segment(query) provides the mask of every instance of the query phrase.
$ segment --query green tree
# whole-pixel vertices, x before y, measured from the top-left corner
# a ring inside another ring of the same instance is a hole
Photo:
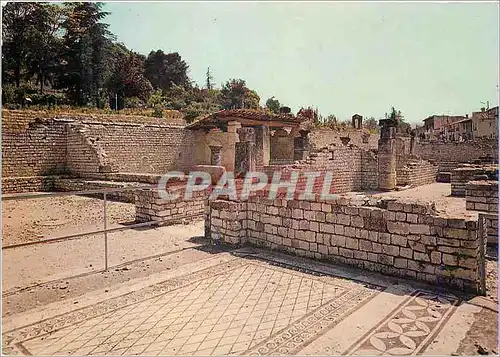
[[[49,81],[52,85],[54,81],[54,76],[60,64],[60,57],[62,49],[62,41],[58,36],[62,27],[64,12],[62,7],[54,4],[42,3],[38,3],[33,14],[36,22],[32,30],[32,40],[27,58],[27,65],[29,77],[36,76],[40,94],[43,94],[44,86]]]
[[[191,87],[191,82],[188,76],[188,71],[189,67],[177,52],[166,54],[161,50],[151,51],[147,57],[145,63],[145,76],[152,84],[154,89],[161,89],[165,94],[174,84],[187,88]]]
[[[260,99],[256,91],[247,88],[246,83],[243,79],[231,79],[222,85],[222,89],[220,91],[220,103],[223,109],[259,109],[260,107],[259,103]]]
[[[148,100],[153,91],[152,85],[146,78],[144,75],[144,68],[145,56],[129,51],[124,46],[120,49],[117,45],[112,75],[108,78],[108,92],[117,94],[120,98],[129,98],[136,97],[145,102]]]
[[[2,73],[3,83],[14,82],[16,87],[20,87],[23,70],[26,69],[26,64],[30,49],[34,42],[33,36],[35,31],[37,12],[41,5],[39,3],[19,2],[9,2],[2,8]]]
[[[210,71],[210,67],[207,68],[206,79],[206,88],[209,90],[213,89],[213,77]]]
[[[267,99],[266,104],[266,108],[270,110],[272,112],[277,114],[278,113],[279,113],[281,105],[279,101],[280,100],[275,99],[275,98],[273,95],[271,98]]]
[[[153,108],[153,116],[158,117],[163,117],[163,111],[165,107],[166,102],[166,98],[164,97],[162,92],[161,89],[157,89],[151,96],[148,101],[148,106]]]
[[[109,61],[112,47],[111,34],[108,30],[109,25],[100,22],[109,14],[101,10],[103,3],[85,3],[65,3],[65,8],[67,15],[63,25],[65,31],[64,40],[65,51],[63,56],[64,64],[60,81],[61,88],[65,88],[71,101],[76,105],[91,105],[104,106],[104,96],[105,98],[104,86],[109,74]]]

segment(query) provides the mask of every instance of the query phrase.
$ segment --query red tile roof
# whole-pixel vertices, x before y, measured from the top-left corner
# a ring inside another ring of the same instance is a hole
[[[251,120],[264,122],[268,122],[272,121],[277,122],[281,122],[285,124],[295,125],[300,124],[303,120],[291,114],[276,114],[261,110],[245,109],[231,109],[227,110],[222,110],[203,117],[188,125],[187,128],[196,128],[206,126],[214,125],[218,123],[225,122],[224,118],[238,118]]]

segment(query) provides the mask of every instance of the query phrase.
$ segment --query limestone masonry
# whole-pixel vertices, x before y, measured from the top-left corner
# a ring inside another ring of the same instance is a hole
[[[288,201],[281,199],[271,200],[256,196],[246,202],[212,201],[207,211],[210,237],[215,241],[219,240],[236,245],[248,243],[288,252],[294,254],[319,259],[325,259],[391,275],[404,276],[439,284],[475,291],[479,288],[479,252],[482,241],[477,232],[477,221],[468,219],[458,219],[441,217],[434,212],[432,206],[398,201],[373,201],[367,198],[355,199],[342,198],[335,202]]]
[[[205,235],[214,241],[233,245],[252,244],[317,259],[324,259],[365,269],[480,293],[484,292],[485,243],[498,244],[498,202],[497,143],[489,140],[452,143],[418,142],[414,135],[402,135],[397,119],[380,120],[380,136],[362,130],[362,115],[353,115],[353,129],[348,131],[334,131],[310,128],[298,117],[288,114],[277,115],[244,109],[219,111],[187,125],[180,116],[167,119],[113,115],[59,114],[25,111],[2,111],[2,193],[38,191],[75,191],[117,189],[106,194],[108,198],[135,204],[135,222],[154,222],[160,226],[205,217]],[[402,200],[374,199],[369,192],[404,190],[434,183],[437,181],[451,182],[452,199],[462,201],[471,214],[453,218],[436,210],[434,204]],[[216,200],[208,199],[217,181],[225,173],[234,173],[236,189],[241,193],[245,173],[263,171],[269,180],[247,199],[221,196]],[[165,188],[181,193],[175,201],[162,198],[157,185],[168,171],[203,171],[210,175],[212,183],[186,200],[183,195],[187,187],[186,178],[169,182]],[[292,200],[284,200],[286,190],[277,190],[278,199],[267,199],[272,179],[278,173],[282,182],[299,173],[299,179]],[[314,200],[305,200],[300,196],[307,188],[307,173],[318,173],[311,187]],[[325,201],[320,197],[327,177],[332,177],[329,193],[340,195],[335,201]],[[356,196],[343,195],[354,192],[365,192]]]

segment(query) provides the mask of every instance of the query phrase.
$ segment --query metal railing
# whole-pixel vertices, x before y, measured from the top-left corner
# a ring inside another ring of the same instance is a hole
[[[40,240],[2,246],[3,250],[18,248],[34,245],[50,243],[93,235],[100,234],[104,234],[104,251],[105,271],[109,270],[108,257],[108,233],[116,232],[143,227],[154,226],[161,222],[153,221],[135,223],[125,226],[120,227],[108,228],[107,219],[107,208],[108,194],[135,191],[143,191],[156,190],[158,185],[146,185],[138,187],[109,188],[79,191],[57,192],[30,193],[12,194],[2,195],[2,201],[21,200],[38,199],[42,198],[66,196],[93,196],[103,194],[103,229],[94,230],[81,233],[72,234],[61,236],[51,237]]]

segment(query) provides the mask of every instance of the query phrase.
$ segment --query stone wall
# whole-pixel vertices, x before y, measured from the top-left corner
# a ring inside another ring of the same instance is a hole
[[[405,162],[400,162],[397,168],[396,180],[398,186],[402,186],[409,185],[414,187],[424,185],[435,183],[438,171],[438,166],[430,162],[425,160],[415,159],[409,159]]]
[[[376,152],[372,150],[363,150],[361,153],[362,184],[361,185],[362,190],[377,190],[378,186],[378,161]]]
[[[228,171],[232,171],[234,167],[235,153],[235,143],[239,141],[237,132],[233,130],[230,132],[224,132],[218,129],[214,129],[206,133],[202,131],[191,132],[195,137],[194,141],[195,149],[194,157],[197,165],[211,165],[211,153],[210,146],[221,146],[221,165],[225,167]]]
[[[376,158],[371,154],[353,145],[336,145],[334,144],[319,151],[311,152],[308,158],[296,164],[290,165],[273,165],[265,167],[264,170],[271,180],[274,171],[282,171],[282,179],[288,178],[291,171],[297,171],[301,173],[308,172],[321,172],[323,173],[319,180],[321,181],[318,187],[322,187],[322,181],[325,173],[329,172],[333,174],[332,181],[332,193],[342,193],[362,190],[364,182],[368,186],[372,187],[374,183],[373,172],[363,182],[363,175],[375,165]]]
[[[415,144],[415,149],[414,154],[418,155],[424,159],[429,160],[434,160],[438,163],[444,162],[469,163],[478,160],[485,159],[489,157],[498,162],[498,144],[496,140],[486,139],[478,140],[463,142],[419,142]]]
[[[88,172],[89,169],[101,172],[103,167],[107,170],[123,172],[154,173],[164,173],[170,170],[187,170],[196,163],[195,133],[182,127],[165,125],[119,124],[97,123],[95,124],[84,124],[80,131],[84,130],[84,134],[86,138],[71,144],[76,144],[73,154],[69,156],[70,160],[83,156],[89,158],[83,162],[71,162],[69,166],[74,167],[81,164],[75,172]],[[89,142],[93,142],[94,155],[90,156],[89,151],[90,147]]]
[[[470,181],[465,185],[466,191],[466,209],[486,212],[496,214],[498,214],[498,181]]]
[[[6,177],[2,178],[2,194],[20,193],[27,192],[40,192],[49,191],[49,192],[54,190],[54,183],[58,176],[27,176],[23,177]]]
[[[494,216],[486,218],[487,241],[491,244],[498,244],[498,181],[472,181],[467,183],[466,188],[466,209],[484,212],[492,214]]]
[[[35,112],[10,111],[2,110],[2,177],[42,176],[65,173],[67,132],[66,131],[66,120],[47,119],[42,115]]]
[[[293,135],[289,135],[286,131],[282,129],[277,129],[274,133],[270,138],[270,160],[271,164],[276,163],[288,163],[293,162],[294,156],[294,139]]]
[[[67,152],[66,163],[67,170],[73,174],[84,177],[87,177],[89,174],[113,171],[112,165],[110,165],[100,141],[88,134],[88,127],[81,124],[70,124],[68,127],[67,143],[66,154]],[[118,171],[115,167],[114,171]]]
[[[350,143],[362,148],[369,150],[372,149],[377,149],[379,136],[378,134],[371,134],[367,132],[359,130],[342,131],[319,129],[314,129],[308,134],[310,145],[313,150],[319,150],[333,144],[340,145],[342,144],[341,137],[350,137]]]
[[[326,259],[382,273],[421,280],[431,283],[475,291],[479,290],[479,251],[480,247],[476,220],[440,217],[434,214],[432,206],[391,200],[378,202],[367,199],[355,200],[343,198],[333,202],[320,202],[276,200],[255,196],[245,202],[215,201],[209,203],[210,237],[232,244],[251,244],[284,251],[293,254],[319,259]]]
[[[491,166],[486,166],[482,167],[465,167],[459,168],[452,170],[451,175],[451,196],[466,197],[466,186],[468,182],[474,180],[476,176],[481,175],[486,175],[492,180],[497,180],[498,176],[497,169]]]
[[[205,205],[209,191],[206,190],[193,192],[192,198],[187,200],[183,198],[185,185],[178,185],[177,189],[180,194],[178,198],[174,200],[162,199],[156,189],[151,190],[137,191],[135,200],[136,214],[136,222],[142,222],[155,221],[161,224],[172,224],[203,217],[205,213]],[[176,186],[169,186],[171,188]]]
[[[97,181],[81,179],[54,179],[53,191],[72,192],[80,191],[99,190],[109,188],[119,188],[117,189],[137,187],[136,188],[148,186],[148,185],[135,182],[124,182],[102,181]],[[127,191],[115,192],[110,192],[106,193],[107,199],[130,203],[135,203],[136,190],[125,190]],[[104,193],[88,194],[87,196],[102,199]]]
[[[181,126],[185,122],[180,118],[164,119],[134,116],[51,113],[31,111],[16,111],[2,110],[2,177],[43,176],[69,172],[84,177],[92,174],[110,172],[164,173],[169,170],[187,170],[196,163],[196,133]]]

